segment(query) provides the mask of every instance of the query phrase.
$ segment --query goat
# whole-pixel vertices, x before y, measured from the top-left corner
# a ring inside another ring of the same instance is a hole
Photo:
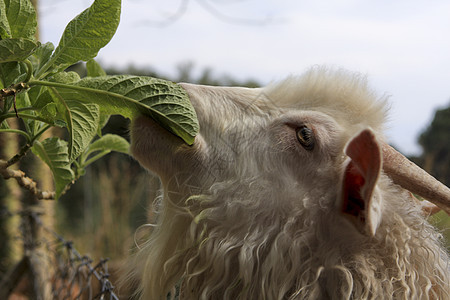
[[[449,255],[442,243],[442,237],[427,221],[408,189],[435,202],[449,212],[450,190],[387,145],[383,133],[388,110],[387,97],[379,97],[370,89],[364,76],[317,66],[299,77],[292,77],[264,88],[214,87],[182,83],[198,115],[200,130],[193,146],[189,146],[145,116],[136,117],[131,126],[132,155],[146,168],[159,176],[163,187],[161,195],[155,202],[156,212],[151,234],[140,246],[130,265],[129,277],[140,285],[136,294],[143,299],[164,299],[168,296],[183,299],[450,299],[450,278]]]

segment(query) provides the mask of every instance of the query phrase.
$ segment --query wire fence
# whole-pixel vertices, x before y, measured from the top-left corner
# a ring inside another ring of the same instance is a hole
[[[49,274],[51,289],[51,298],[56,299],[110,299],[115,300],[119,298],[114,291],[114,285],[109,281],[110,274],[108,271],[108,259],[101,259],[97,262],[88,256],[82,254],[74,247],[73,242],[66,239],[44,224],[39,214],[35,212],[27,212],[26,214],[34,220],[34,223],[47,233],[40,241],[34,241],[41,244],[45,250],[45,257],[40,257],[49,261]],[[4,278],[0,278],[0,290],[8,289],[7,295],[20,293],[24,293],[31,288],[32,283],[24,277],[19,280],[13,280],[11,274],[5,274]],[[23,217],[24,211],[14,213],[10,212],[5,209],[0,209],[0,215],[2,218],[17,215]],[[26,254],[23,259],[12,269],[24,269],[19,265],[25,261]],[[22,236],[25,250],[28,237]],[[18,288],[19,282],[21,282],[22,288]]]

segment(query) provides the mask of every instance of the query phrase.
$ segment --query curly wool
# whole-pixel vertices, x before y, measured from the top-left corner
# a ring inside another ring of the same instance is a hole
[[[445,299],[449,297],[449,257],[440,246],[441,236],[422,217],[419,210],[413,207],[402,191],[390,193],[403,195],[389,201],[393,213],[384,220],[375,237],[371,238],[359,234],[345,224],[330,229],[330,223],[340,224],[340,217],[306,196],[296,208],[266,187],[274,183],[255,179],[250,182],[233,181],[216,184],[209,195],[193,196],[186,200],[186,207],[177,207],[170,203],[162,210],[171,210],[162,213],[160,222],[135,259],[137,269],[142,268],[141,290],[143,299],[163,299],[175,285],[181,281],[183,299],[194,299],[200,295],[200,299],[422,299]],[[249,195],[244,192],[248,186],[252,186],[251,191],[260,195]],[[176,218],[165,219],[165,213],[176,214]],[[265,201],[253,201],[256,197]],[[287,205],[278,205],[282,200]],[[283,195],[289,198],[296,195]]]
[[[135,295],[143,299],[166,299],[167,295],[186,299],[449,299],[450,273],[449,256],[442,244],[442,237],[426,220],[407,192],[395,184],[382,172],[375,187],[380,194],[382,217],[374,236],[363,234],[344,218],[337,207],[346,160],[344,148],[349,139],[363,128],[371,127],[381,141],[386,111],[385,99],[378,101],[363,77],[350,75],[342,71],[333,72],[322,68],[315,68],[301,77],[260,89],[224,88],[186,85],[200,121],[201,131],[192,149],[185,147],[155,124],[145,119],[135,121],[132,131],[133,154],[145,167],[158,173],[162,179],[164,187],[163,193],[156,203],[155,217],[148,237],[144,239],[129,265],[128,280],[138,286]],[[307,121],[316,128],[316,146],[313,152],[302,151],[288,124],[302,124]],[[191,186],[197,184],[196,175],[204,186]]]

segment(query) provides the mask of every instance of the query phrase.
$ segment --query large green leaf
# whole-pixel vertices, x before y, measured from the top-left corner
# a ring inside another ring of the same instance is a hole
[[[50,67],[54,66],[59,70],[65,69],[66,67],[75,63],[81,60],[86,61],[96,56],[99,50],[105,46],[112,38],[118,26],[120,17],[121,4],[121,0],[95,0],[91,6],[76,17],[67,25],[59,43],[49,62],[39,71],[39,76]]]
[[[0,40],[0,63],[7,62],[16,61],[20,61],[24,60],[33,53],[38,46],[36,43],[28,39],[20,38],[15,38],[11,39]]]
[[[75,160],[86,148],[97,133],[100,115],[100,109],[98,105],[94,103],[84,103],[77,101],[65,101],[70,111],[71,117],[70,129],[71,137],[69,140],[69,157],[70,161]],[[64,121],[69,122],[69,119]]]
[[[36,12],[30,0],[4,0],[6,12],[6,15],[10,29],[11,37],[16,38],[26,38],[33,39],[37,28]]]
[[[72,163],[86,148],[96,134],[98,127],[100,115],[100,110],[99,105],[92,103],[84,103],[77,100],[68,98],[61,94],[59,90],[52,88],[49,91],[53,99],[55,99],[56,105],[58,112],[58,116],[62,118],[66,123],[69,134],[69,158]]]
[[[70,167],[70,163],[68,153],[68,149],[67,142],[56,137],[52,137],[45,140],[41,142],[37,141],[34,144],[32,148],[33,153],[42,159],[50,168],[53,174],[55,184],[56,198],[58,198],[64,190],[64,189],[74,178],[74,174]]]
[[[6,6],[4,0],[0,0],[0,39],[4,39],[12,37],[11,36],[11,32],[9,24],[6,13]]]
[[[85,78],[72,85],[54,83],[42,81],[33,81],[28,84],[33,85],[42,85],[53,86],[58,92],[61,97],[66,100],[75,100],[100,104],[102,113],[111,114],[118,114],[128,118],[132,118],[137,114],[145,114],[151,117],[165,128],[181,138],[187,143],[191,145],[199,129],[196,113],[185,90],[180,86],[171,82],[154,78],[141,76],[120,75],[116,76],[109,76],[90,78]]]

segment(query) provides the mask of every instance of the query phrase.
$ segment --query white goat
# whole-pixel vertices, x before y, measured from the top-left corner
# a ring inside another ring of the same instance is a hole
[[[165,299],[168,294],[175,298],[175,287],[180,287],[179,298],[187,299],[450,299],[450,278],[449,255],[441,243],[441,235],[426,221],[418,204],[403,186],[438,203],[448,211],[449,189],[434,182],[432,189],[416,181],[430,176],[415,166],[405,168],[406,160],[383,142],[383,127],[387,111],[385,99],[379,99],[368,87],[364,77],[339,70],[331,71],[324,68],[314,68],[301,77],[289,79],[262,89],[252,89],[232,87],[214,87],[184,84],[199,118],[200,132],[193,146],[188,146],[150,119],[143,117],[136,118],[131,128],[132,154],[143,166],[159,175],[163,186],[163,193],[156,203],[155,223],[148,239],[141,245],[130,267],[130,276],[140,283],[137,294],[144,299]]]

